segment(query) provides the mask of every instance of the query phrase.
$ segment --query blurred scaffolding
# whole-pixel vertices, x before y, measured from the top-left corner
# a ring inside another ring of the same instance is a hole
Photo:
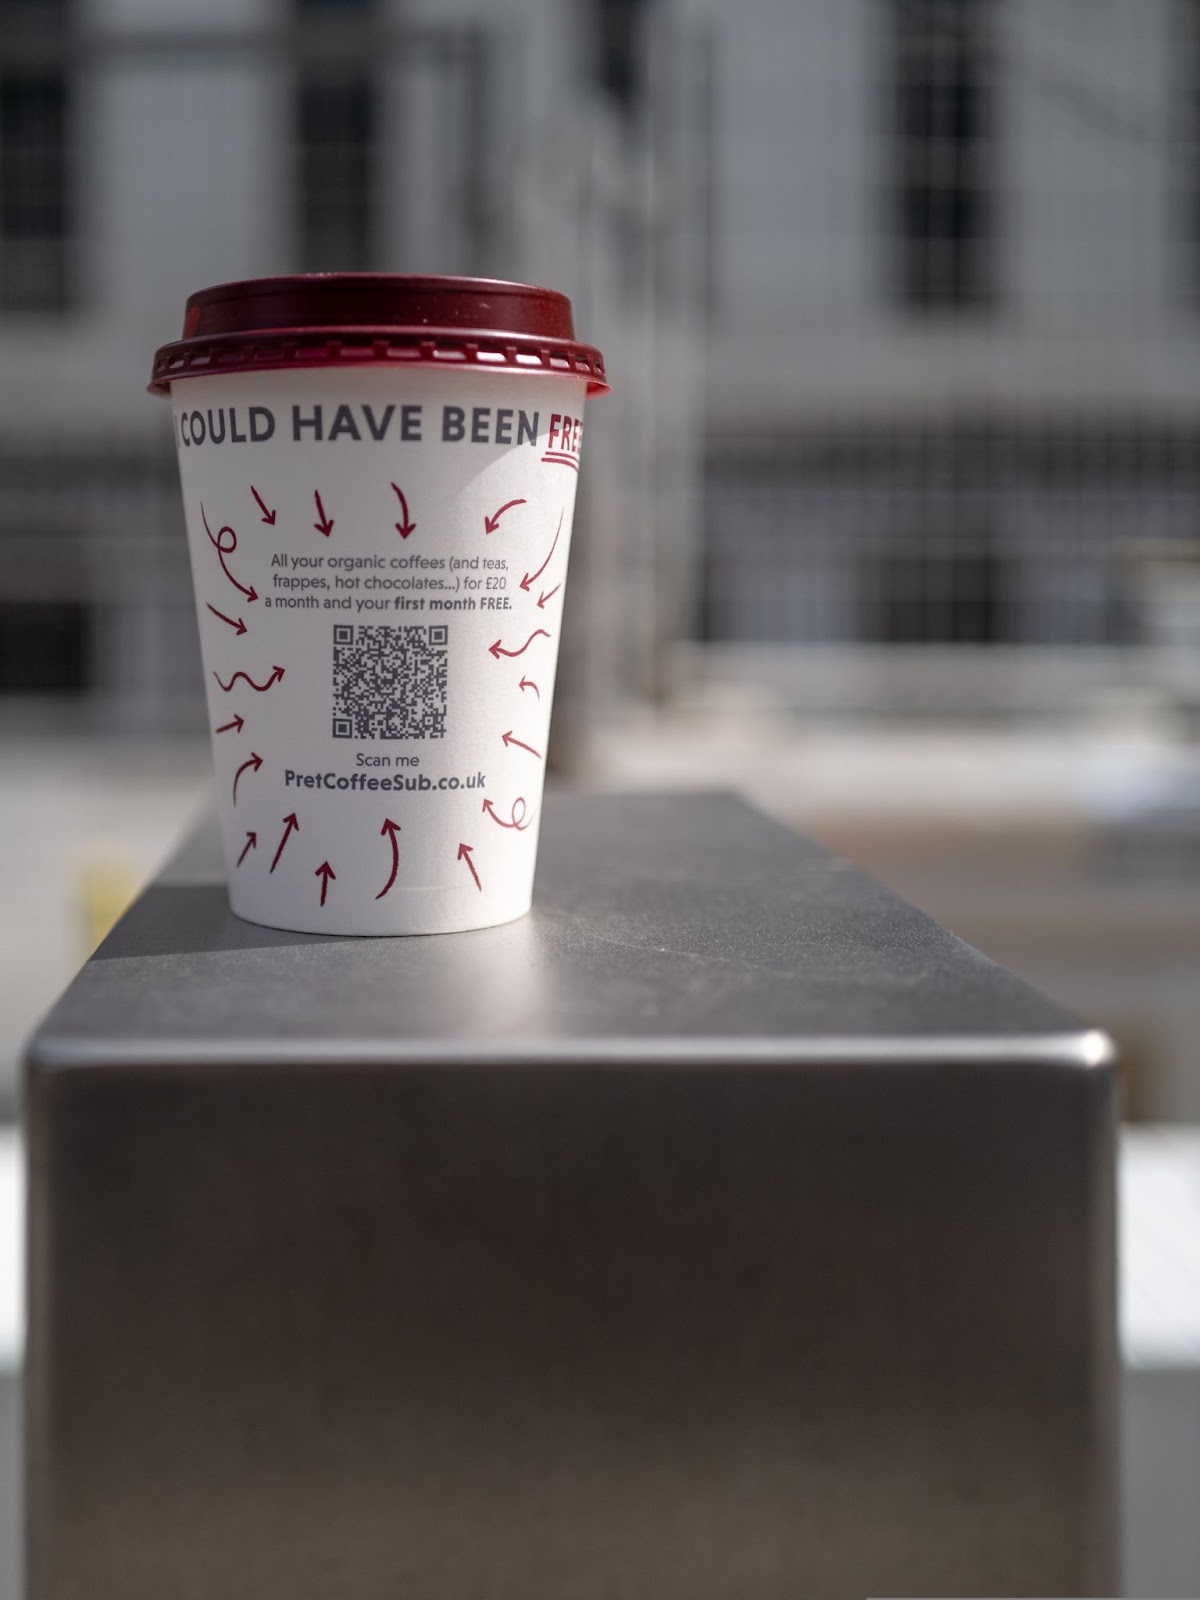
[[[1194,550],[1200,492],[1200,217],[1194,172],[1200,51],[1195,5],[1170,0],[749,0],[735,11],[699,0],[391,4],[381,0],[218,0],[198,12],[176,0],[0,0],[0,536],[4,553],[0,694],[46,693],[102,727],[198,727],[199,677],[165,415],[140,393],[151,349],[176,331],[185,293],[210,281],[301,268],[465,271],[548,281],[573,294],[579,326],[607,350],[620,401],[593,413],[564,687],[576,731],[622,699],[662,696],[709,673],[757,676],[812,709],[1009,710],[1054,710],[1099,686],[1146,677],[1145,645],[1179,622],[1179,585],[1150,582],[1138,551],[1171,554],[1176,581]]]

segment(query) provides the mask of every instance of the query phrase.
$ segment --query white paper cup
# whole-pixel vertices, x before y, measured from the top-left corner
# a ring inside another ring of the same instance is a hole
[[[489,926],[522,916],[530,907],[586,394],[603,380],[539,361],[435,365],[435,358],[305,363],[303,348],[289,366],[155,378],[169,382],[202,649],[220,819],[233,912],[252,922],[299,931],[365,935],[438,933]]]

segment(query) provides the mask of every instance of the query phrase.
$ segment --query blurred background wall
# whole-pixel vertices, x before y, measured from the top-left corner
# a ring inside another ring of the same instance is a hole
[[[796,674],[796,694],[818,708],[1028,709],[1030,673],[1005,689],[1009,651],[1037,652],[1045,709],[1097,680],[1129,681],[1134,664],[1110,658],[1141,641],[1158,562],[1196,536],[1200,212],[1195,167],[1199,24],[1191,0],[747,0],[735,10],[702,0],[438,0],[210,0],[5,0],[0,100],[0,511],[6,555],[3,689],[58,691],[95,725],[157,731],[196,727],[198,688],[165,416],[141,391],[151,350],[177,331],[188,289],[225,278],[299,269],[451,270],[548,279],[573,294],[580,326],[610,349],[620,401],[596,414],[597,458],[590,480],[586,704],[664,691],[680,639],[718,647],[888,646],[903,672]],[[945,670],[945,648],[992,649],[994,686]]]

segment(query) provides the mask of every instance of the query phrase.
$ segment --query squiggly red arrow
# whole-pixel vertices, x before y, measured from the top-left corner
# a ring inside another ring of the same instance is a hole
[[[474,865],[471,853],[474,847],[461,842],[458,847],[457,859],[466,862],[478,890],[482,891],[482,885],[477,871]]]
[[[324,861],[315,871],[314,876],[321,877],[320,905],[325,906],[329,880],[336,881],[336,875],[328,861]]]
[[[242,773],[251,767],[256,773],[263,765],[263,759],[256,753],[252,753],[251,757],[238,768],[233,778],[233,802],[236,806],[238,785]]]
[[[285,826],[280,842],[270,867],[269,872],[273,874],[279,862],[285,846],[293,831],[299,831],[298,818],[294,812],[283,819]]]
[[[244,595],[248,603],[255,601],[258,597],[257,592],[252,586],[248,587],[240,583],[229,570],[225,561],[225,556],[234,554],[238,545],[237,532],[230,526],[224,525],[214,537],[207,520],[203,504],[201,502],[201,514],[206,533],[216,552],[224,574],[234,587]]]
[[[522,741],[514,737],[510,729],[509,731],[502,734],[502,740],[506,747],[512,746],[516,746],[526,751],[540,760],[542,758],[539,752],[535,749]]]
[[[543,609],[547,601],[553,597],[559,590],[562,587],[560,583],[550,590],[542,593],[537,602],[538,609]]]
[[[504,512],[518,505],[526,503],[525,498],[518,498],[505,503],[490,517],[485,514],[484,522],[485,534],[489,535],[495,531]]]
[[[314,524],[315,529],[328,538],[335,524],[333,519],[328,517],[324,509],[319,492],[314,490],[314,497],[317,513],[320,520]]]
[[[377,900],[383,898],[394,885],[398,872],[399,852],[397,834],[401,830],[399,825],[390,819],[386,818],[380,831],[382,837],[386,835],[390,836],[392,851],[392,862],[390,875],[383,888],[376,896]]]
[[[522,692],[528,688],[533,690],[540,703],[540,689],[535,681],[522,677],[519,684],[519,688]]]
[[[210,603],[206,603],[207,609],[224,622],[233,628],[239,637],[248,631],[244,620],[240,618],[234,619],[221,612]]]
[[[239,714],[234,717],[231,721],[214,729],[214,733],[219,733],[233,729],[240,733],[244,725],[244,718]]]
[[[545,629],[537,629],[530,636],[524,645],[516,650],[510,650],[503,648],[501,640],[497,639],[492,645],[488,647],[491,654],[497,660],[502,656],[513,658],[520,656],[529,648],[535,638],[540,635],[548,638],[552,637]]]
[[[404,494],[396,483],[392,482],[391,486],[400,502],[402,521],[395,524],[396,530],[403,539],[407,539],[416,527],[415,522],[410,522],[408,506]]]
[[[246,835],[246,843],[236,863],[237,867],[241,866],[248,852],[257,847],[257,833],[249,830]]]
[[[531,574],[526,573],[520,581],[521,590],[528,592],[532,585],[539,579],[546,569],[554,553],[561,530],[562,523],[565,512],[565,508],[560,513],[559,521],[549,553],[537,571]]]
[[[519,796],[514,800],[510,815],[512,820],[506,822],[496,813],[492,802],[488,798],[483,799],[482,809],[499,827],[524,831],[530,824],[533,817],[527,817],[527,806],[524,797]]]
[[[268,679],[264,684],[260,685],[254,682],[245,671],[239,669],[232,676],[228,683],[223,682],[214,669],[213,675],[222,691],[227,693],[231,692],[238,678],[243,678],[251,688],[260,693],[268,691],[276,682],[283,680],[285,669],[276,665]]]

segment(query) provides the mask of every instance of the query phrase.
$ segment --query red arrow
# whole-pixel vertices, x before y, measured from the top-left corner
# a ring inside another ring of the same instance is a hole
[[[226,525],[214,536],[206,518],[203,503],[201,503],[202,520],[208,537],[218,555],[219,562],[226,577],[246,598],[248,602],[254,602],[258,597],[257,592],[252,586],[248,587],[240,583],[229,570],[225,561],[225,556],[235,553],[238,543],[236,531],[230,526]]]
[[[252,753],[251,757],[238,768],[233,781],[233,802],[236,806],[238,784],[241,774],[250,767],[257,773],[263,763],[263,759],[256,753]]]
[[[224,683],[214,669],[213,676],[224,693],[231,692],[238,678],[243,678],[255,692],[265,692],[284,677],[285,668],[275,665],[268,679],[264,684],[260,685],[254,682],[244,670],[238,670],[233,674],[228,684]]]
[[[510,730],[502,735],[502,740],[506,747],[514,745],[526,751],[537,758],[542,759],[541,755],[532,747],[520,740],[515,738]]]
[[[474,847],[461,842],[458,847],[457,860],[465,861],[475,882],[477,889],[482,890],[481,882],[477,871],[474,865],[471,853]]]
[[[334,520],[327,517],[318,491],[314,491],[314,498],[318,516],[320,520],[314,524],[315,529],[328,538],[334,526]]]
[[[274,526],[276,521],[277,512],[268,508],[255,487],[251,484],[251,493],[259,508],[262,513],[261,521],[266,524]]]
[[[517,797],[513,804],[510,821],[506,822],[497,814],[490,799],[485,798],[482,805],[482,809],[498,825],[503,828],[522,831],[530,825],[532,818],[527,818],[527,810],[526,803],[523,797]],[[518,816],[518,806],[521,810]]]
[[[505,503],[490,517],[486,515],[484,519],[485,533],[489,535],[495,531],[504,512],[518,505],[526,503],[525,498],[518,498]]]
[[[545,629],[537,629],[532,633],[527,641],[520,649],[511,651],[502,647],[501,640],[497,639],[488,649],[493,656],[497,660],[502,656],[513,658],[517,657],[524,653],[532,643],[534,639],[540,635],[550,638],[550,634]]]
[[[526,573],[520,582],[520,586],[524,591],[528,592],[533,583],[539,579],[546,569],[554,553],[560,533],[564,512],[560,512],[559,521],[550,551],[540,567],[532,574]]]
[[[210,603],[206,603],[207,608],[218,618],[233,628],[239,637],[248,631],[243,619],[234,619],[222,613]]]
[[[533,690],[540,703],[540,689],[536,683],[523,677],[520,681],[519,688],[523,691],[528,688]]]
[[[233,729],[240,733],[244,724],[244,718],[239,714],[229,722],[215,729],[213,733],[219,733]]]
[[[273,874],[279,862],[285,846],[293,831],[299,831],[298,819],[294,812],[284,818],[285,829],[272,862],[269,872]]]
[[[400,826],[390,819],[385,819],[381,831],[381,836],[389,835],[392,849],[392,862],[390,875],[382,890],[375,896],[377,900],[384,897],[394,885],[398,871],[399,852],[396,834],[401,831]]]
[[[257,846],[257,834],[252,831],[248,831],[246,835],[246,843],[236,864],[238,868],[241,866],[248,852]]]
[[[322,878],[320,898],[320,905],[325,906],[328,884],[331,879],[336,881],[336,876],[328,861],[324,861],[316,870],[314,875]]]
[[[416,529],[416,524],[409,519],[409,513],[405,496],[397,484],[393,482],[391,485],[400,503],[401,509],[402,521],[395,524],[396,530],[404,540]]]
[[[557,593],[561,587],[561,583],[550,590],[542,593],[537,602],[538,609],[543,609],[547,601]]]

